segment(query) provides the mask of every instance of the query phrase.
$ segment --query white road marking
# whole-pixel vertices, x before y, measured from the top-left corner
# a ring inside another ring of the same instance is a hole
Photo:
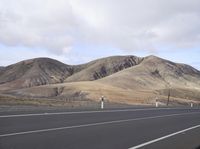
[[[118,123],[134,121],[145,120],[159,118],[175,116],[187,115],[194,114],[200,114],[200,112],[188,112],[190,113],[186,112],[188,113],[182,113],[166,115],[158,116],[146,117],[140,118],[128,119],[122,120],[118,120],[102,122],[87,124],[78,125],[72,126],[61,127],[45,129],[29,131],[20,132],[4,134],[1,134],[0,137],[4,137],[20,135],[35,133],[44,132],[60,130],[76,128],[87,127],[91,126],[95,126],[109,124]]]
[[[63,115],[76,114],[80,114],[95,113],[105,113],[120,112],[138,111],[143,111],[158,110],[162,110],[169,109],[167,110],[173,109],[177,110],[182,109],[189,109],[187,108],[145,108],[141,109],[131,109],[111,110],[95,111],[82,111],[66,112],[58,112],[52,113],[54,112],[46,113],[48,112],[42,113],[38,113],[26,114],[22,114],[6,115],[0,115],[0,118],[18,117],[22,117],[35,116],[40,116],[55,115]]]
[[[154,143],[168,138],[174,136],[185,132],[191,130],[195,129],[200,127],[200,125],[198,125],[182,130],[168,135],[155,139],[141,144],[130,148],[128,149],[137,149],[148,145]]]

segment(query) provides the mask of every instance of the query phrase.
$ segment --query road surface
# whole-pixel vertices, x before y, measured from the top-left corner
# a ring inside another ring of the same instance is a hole
[[[22,111],[13,113],[14,112],[0,112],[0,149],[130,149],[142,148],[149,149],[197,149],[200,145],[200,109],[188,108],[141,108],[115,109],[111,109],[92,111],[55,111],[36,111],[31,113]]]

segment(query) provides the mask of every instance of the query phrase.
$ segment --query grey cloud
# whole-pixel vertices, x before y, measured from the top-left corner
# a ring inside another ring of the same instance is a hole
[[[0,3],[0,42],[7,45],[12,46],[20,45],[30,47],[35,47],[46,48],[56,53],[61,53],[67,51],[73,44],[73,38],[74,38],[71,34],[72,31],[75,30],[75,21],[74,17],[71,13],[71,6],[63,0],[61,0],[57,3],[53,3],[56,1],[50,0],[45,0],[41,1],[37,0],[32,1],[20,0],[2,0]]]
[[[199,0],[133,0],[57,0],[59,1],[51,0],[0,0],[0,43],[13,46],[20,45],[31,47],[41,47],[46,48],[58,54],[73,49],[73,45],[79,42],[85,42],[93,44],[101,44],[113,46],[125,50],[140,50],[147,49],[154,50],[161,45],[166,46],[188,48],[195,46],[199,46],[200,32],[200,10],[199,8],[200,4]]]

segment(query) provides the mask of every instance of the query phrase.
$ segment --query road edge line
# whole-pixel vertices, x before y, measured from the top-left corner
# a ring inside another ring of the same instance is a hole
[[[183,130],[172,133],[162,137],[149,141],[135,146],[128,149],[136,149],[149,145],[157,142],[168,138],[174,136],[185,132],[188,131],[195,129],[200,127],[200,125],[195,125],[197,126],[190,127]]]

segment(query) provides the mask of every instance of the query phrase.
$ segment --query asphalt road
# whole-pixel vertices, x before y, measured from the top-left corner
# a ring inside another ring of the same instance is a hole
[[[46,111],[38,112],[38,111],[30,113],[21,111],[19,112],[0,112],[0,149],[127,149],[129,148],[134,149],[138,148],[153,149],[195,149],[200,147],[200,109],[182,108],[143,108],[124,109],[111,109],[95,111],[71,111],[73,112],[62,110]]]

